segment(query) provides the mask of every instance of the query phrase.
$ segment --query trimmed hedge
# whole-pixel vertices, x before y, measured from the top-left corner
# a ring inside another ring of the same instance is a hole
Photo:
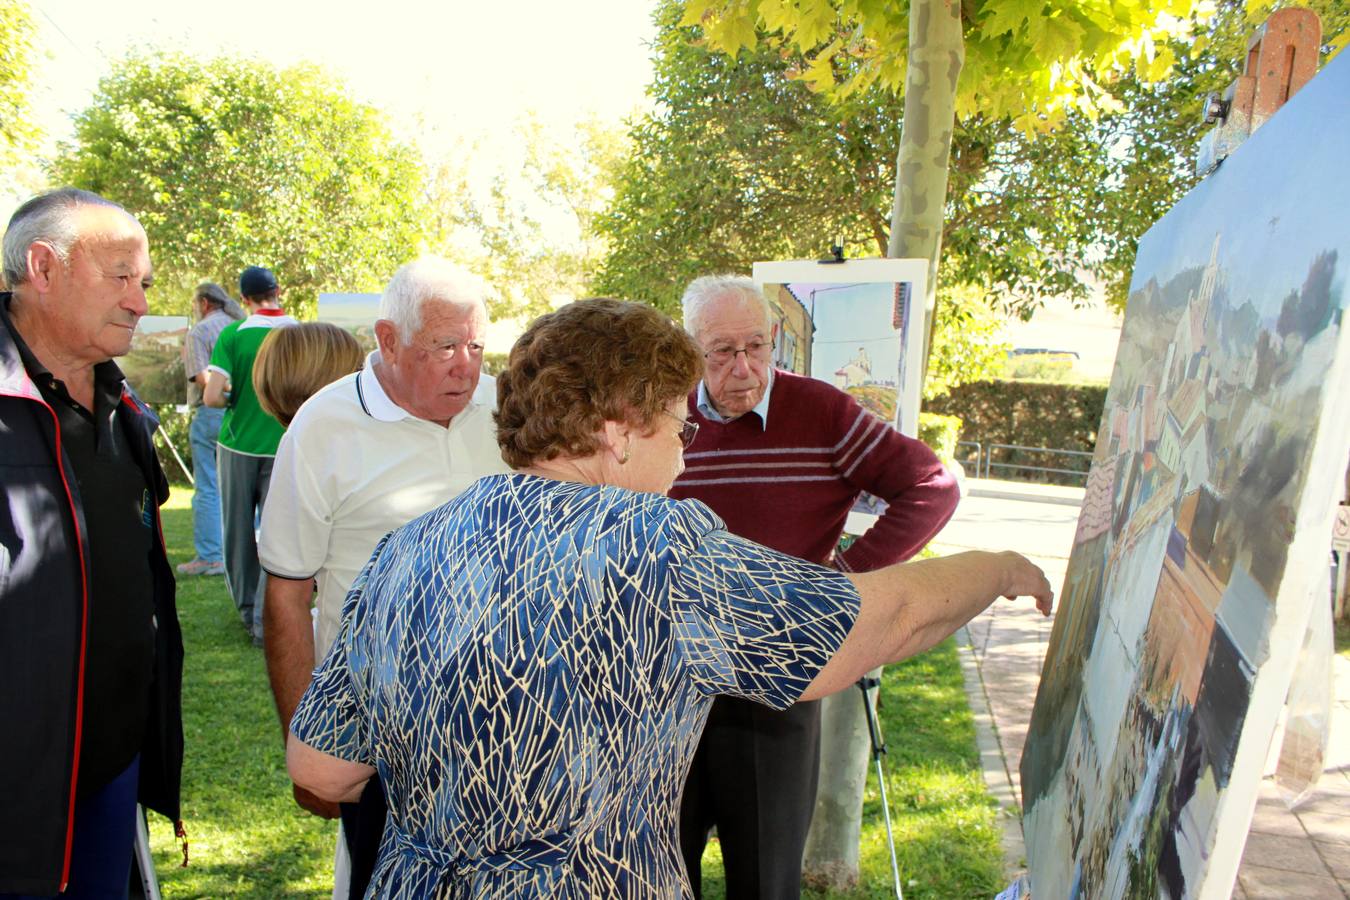
[[[920,412],[918,424],[918,438],[935,452],[944,463],[950,463],[955,457],[956,446],[962,427],[962,421],[959,417],[928,412]]]
[[[985,448],[994,443],[1092,452],[1100,425],[1107,388],[1097,385],[1002,381],[980,381],[955,387],[946,395],[925,402],[928,412],[957,416],[964,422],[959,440],[978,442]],[[1004,450],[995,455],[995,462],[1008,462],[1087,471],[1088,458],[1031,454]],[[1042,473],[995,469],[998,477],[1032,478]],[[1064,483],[1081,484],[1083,479],[1070,476],[1047,476],[1042,477]]]

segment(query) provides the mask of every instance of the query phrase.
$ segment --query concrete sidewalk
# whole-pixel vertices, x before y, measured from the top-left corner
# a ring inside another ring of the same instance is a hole
[[[1233,897],[1241,898],[1328,898],[1350,900],[1350,660],[1336,656],[1331,740],[1325,771],[1313,794],[1295,811],[1287,810],[1270,778],[1263,783]],[[1025,850],[1021,828],[1019,766],[1051,626],[1030,604],[998,602],[958,634],[968,695],[974,713],[986,782],[1003,812],[1005,861],[1010,875],[1025,869]],[[931,544],[939,554],[968,549],[1015,549],[1042,566],[1057,591],[1063,583],[1082,495],[1082,489],[974,479],[954,518]]]

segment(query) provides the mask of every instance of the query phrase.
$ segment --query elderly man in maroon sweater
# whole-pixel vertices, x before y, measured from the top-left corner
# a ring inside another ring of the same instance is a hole
[[[960,497],[955,480],[926,446],[899,433],[833,385],[771,368],[773,336],[767,302],[751,278],[712,275],[691,282],[683,297],[684,325],[705,352],[705,375],[689,399],[690,416],[701,428],[684,455],[686,468],[670,492],[671,497],[697,499],[711,506],[732,531],[783,552],[846,571],[870,571],[906,559],[920,550],[949,519]],[[815,801],[819,755],[819,702],[798,703],[782,713],[736,698],[716,698],[688,776],[681,808],[681,846],[692,887],[701,896],[700,860],[712,826],[718,827],[729,899],[799,897],[803,849]],[[851,506],[864,491],[889,504],[875,524],[843,553],[834,552]]]

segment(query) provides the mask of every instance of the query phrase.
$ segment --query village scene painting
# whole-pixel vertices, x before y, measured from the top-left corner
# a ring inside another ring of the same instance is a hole
[[[1229,897],[1256,795],[1311,605],[1328,601],[1312,592],[1326,568],[1334,510],[1350,455],[1346,313],[1350,246],[1350,192],[1343,168],[1350,155],[1349,60],[1326,70],[1147,233],[1140,244],[1115,367],[1021,767],[1025,828],[1032,893],[1038,897]]]
[[[190,322],[187,316],[143,316],[138,320],[129,352],[116,361],[132,388],[145,403],[186,405],[188,398],[188,384],[186,380],[183,353]]]

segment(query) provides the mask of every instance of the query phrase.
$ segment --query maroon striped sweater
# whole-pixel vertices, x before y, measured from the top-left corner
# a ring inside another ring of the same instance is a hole
[[[850,395],[819,380],[775,370],[766,429],[757,414],[748,413],[726,424],[710,421],[696,410],[697,391],[689,396],[690,417],[701,425],[696,440],[684,453],[686,468],[669,493],[676,499],[695,498],[707,504],[726,522],[729,530],[775,549],[814,562],[829,564],[849,511],[861,491],[869,492],[890,504],[872,527],[832,563],[844,571],[870,571],[911,557],[933,537],[952,515],[960,495],[955,480],[926,445],[907,437],[861,407]]]

